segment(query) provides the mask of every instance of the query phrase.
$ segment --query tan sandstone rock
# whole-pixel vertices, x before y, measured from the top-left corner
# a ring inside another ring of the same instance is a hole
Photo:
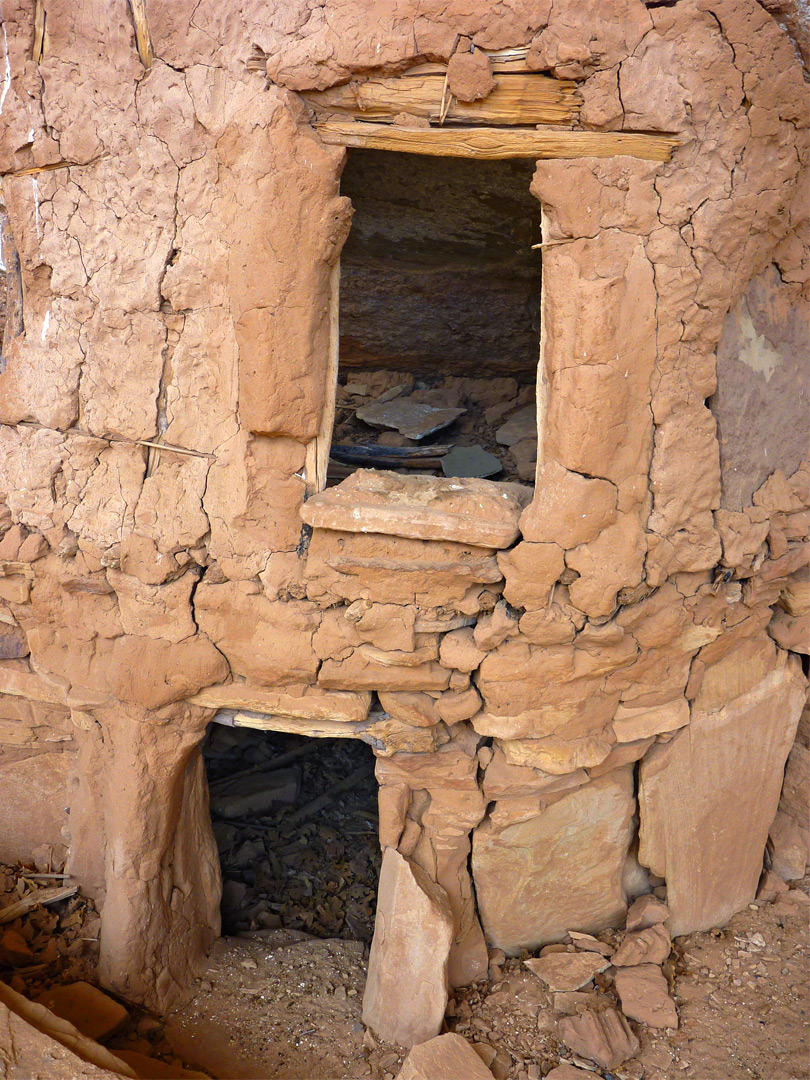
[[[778,804],[783,766],[790,749],[803,704],[805,680],[796,662],[782,654],[775,668],[750,691],[708,712],[693,712],[692,724],[668,743],[654,747],[643,760],[640,772],[640,861],[667,881],[671,934],[676,935],[720,925],[755,898],[768,831]]]
[[[665,903],[651,894],[646,894],[635,899],[628,909],[625,924],[627,931],[645,930],[650,927],[667,922],[670,914],[669,909]]]
[[[404,1062],[401,1070],[397,1075],[397,1080],[477,1080],[492,1080],[493,1075],[470,1044],[460,1036],[454,1033],[445,1033],[413,1047]]]
[[[510,954],[548,942],[561,941],[570,928],[592,933],[618,923],[626,909],[621,877],[632,833],[633,799],[632,771],[628,766],[573,790],[529,819],[500,829],[488,818],[474,831],[472,866],[481,917],[488,942]],[[513,882],[509,890],[504,890],[503,881]]]
[[[653,1028],[678,1028],[678,1016],[675,1003],[669,995],[667,981],[660,968],[653,963],[645,963],[638,966],[624,967],[617,971],[615,977],[615,986],[620,998],[623,1012],[632,1019],[640,1021]]]
[[[524,961],[525,966],[542,980],[550,992],[560,992],[575,991],[587,985],[595,975],[607,969],[610,965],[610,961],[598,953],[590,952],[559,952]]]
[[[363,1022],[385,1040],[409,1047],[433,1038],[439,1033],[447,1004],[448,990],[447,964],[453,932],[453,917],[445,892],[420,869],[392,848],[384,851],[380,875],[375,930],[370,952],[367,982],[363,1002]]]
[[[510,546],[518,536],[518,522],[521,512],[531,497],[531,489],[517,484],[497,484],[484,480],[462,478],[449,480],[430,477],[405,476],[360,469],[338,486],[316,495],[302,505],[301,514],[304,521],[316,528],[368,533],[378,533],[429,540],[447,540],[497,548]]]
[[[669,956],[671,949],[671,940],[669,932],[659,923],[644,929],[628,933],[614,954],[612,959],[614,966],[633,966],[643,964],[662,964]]]
[[[595,1062],[606,1069],[614,1069],[639,1051],[639,1043],[622,1014],[613,1008],[596,1013],[591,1009],[578,1016],[564,1017],[559,1024],[559,1035],[564,1044],[576,1053]]]

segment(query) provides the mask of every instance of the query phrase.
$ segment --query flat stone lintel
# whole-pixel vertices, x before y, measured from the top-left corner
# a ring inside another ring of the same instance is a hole
[[[303,520],[315,528],[354,532],[383,534],[427,540],[444,540],[492,548],[508,548],[519,538],[519,517],[532,498],[532,489],[516,483],[500,483],[472,478],[413,477],[371,470],[358,470],[340,484],[310,498],[300,509]]]

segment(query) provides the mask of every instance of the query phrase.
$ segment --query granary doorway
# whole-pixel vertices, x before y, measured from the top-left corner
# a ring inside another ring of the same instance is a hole
[[[341,938],[369,944],[373,934],[379,865],[377,790],[372,749],[357,739],[313,738],[295,734],[212,724],[203,746],[213,827],[219,853],[223,884],[221,910],[224,935],[280,930],[297,931],[320,938]]]
[[[341,193],[351,199],[354,217],[340,264],[336,405],[326,485],[334,485],[361,466],[412,475],[483,478],[533,483],[536,466],[537,436],[535,391],[540,341],[540,206],[529,190],[534,164],[527,160],[488,161],[358,149],[350,150],[341,180]]]

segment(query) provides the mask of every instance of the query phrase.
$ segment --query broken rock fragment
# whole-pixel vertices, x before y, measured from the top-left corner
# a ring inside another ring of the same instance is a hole
[[[408,439],[419,440],[448,426],[467,410],[460,408],[438,408],[406,398],[397,398],[386,402],[374,402],[357,410],[356,414],[358,418],[371,426],[395,429]]]
[[[416,1046],[410,1051],[396,1080],[461,1080],[492,1080],[493,1075],[473,1048],[460,1036],[454,1033],[447,1033]]]
[[[589,1010],[582,1015],[566,1017],[560,1020],[558,1028],[561,1041],[573,1051],[583,1057],[592,1060],[605,1069],[614,1069],[637,1053],[639,1049],[639,1043],[629,1026],[624,1016],[615,1009],[610,1008],[600,1012]]]
[[[660,968],[654,964],[646,963],[636,966],[622,968],[615,973],[615,986],[620,998],[623,1011],[627,1016],[657,1028],[678,1028],[678,1017],[675,1004],[668,992],[667,981]]]
[[[626,920],[626,930],[631,931],[643,930],[661,923],[665,923],[669,916],[669,909],[665,903],[650,893],[639,897],[632,903],[628,909]]]
[[[72,1024],[82,1034],[93,1040],[102,1041],[112,1036],[127,1021],[129,1014],[124,1007],[108,995],[85,981],[53,987],[37,997],[36,1001],[49,1009],[58,1016]]]
[[[391,847],[384,851],[379,882],[375,931],[369,956],[368,974],[363,1004],[363,1021],[384,1040],[410,1047],[434,1038],[440,1031],[448,999],[448,958],[454,931],[454,921],[446,892],[419,868]]]
[[[613,962],[615,966],[633,966],[641,964],[662,964],[667,958],[671,950],[671,941],[669,933],[662,924],[658,924],[639,931],[628,933],[618,950],[613,954]]]
[[[524,961],[525,966],[542,980],[552,992],[576,991],[589,983],[595,975],[607,969],[610,965],[610,961],[598,953],[559,952]]]

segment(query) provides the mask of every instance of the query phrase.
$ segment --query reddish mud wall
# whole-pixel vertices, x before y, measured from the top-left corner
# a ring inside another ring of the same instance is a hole
[[[217,708],[246,708],[304,732],[351,722],[379,753],[381,843],[404,856],[450,909],[449,979],[462,984],[486,971],[485,939],[509,951],[620,921],[630,896],[666,880],[674,933],[717,924],[752,898],[808,684],[796,653],[807,652],[809,472],[796,438],[755,439],[751,428],[792,416],[802,348],[790,310],[807,311],[806,96],[801,59],[781,22],[752,0],[686,0],[672,7],[622,3],[404,4],[396,14],[362,4],[150,2],[151,67],[140,61],[126,0],[49,9],[42,51],[34,40],[34,0],[3,0],[1,172],[9,225],[22,270],[22,331],[6,334],[0,378],[0,656],[2,857],[26,856],[39,843],[65,844],[71,871],[103,899],[102,956],[107,985],[155,1004],[179,995],[217,930],[218,875],[198,746]],[[344,150],[322,143],[299,91],[327,88],[358,73],[399,72],[420,61],[447,62],[462,35],[486,51],[528,45],[528,68],[577,82],[582,102],[576,129],[673,133],[680,143],[668,163],[625,156],[538,161],[531,188],[545,215],[537,484],[502,497],[497,485],[443,503],[447,491],[411,492],[408,532],[384,495],[360,486],[310,499],[308,462],[329,408],[330,296],[352,209],[338,191]],[[37,827],[19,793],[37,775]],[[368,715],[374,690],[385,713]]]

